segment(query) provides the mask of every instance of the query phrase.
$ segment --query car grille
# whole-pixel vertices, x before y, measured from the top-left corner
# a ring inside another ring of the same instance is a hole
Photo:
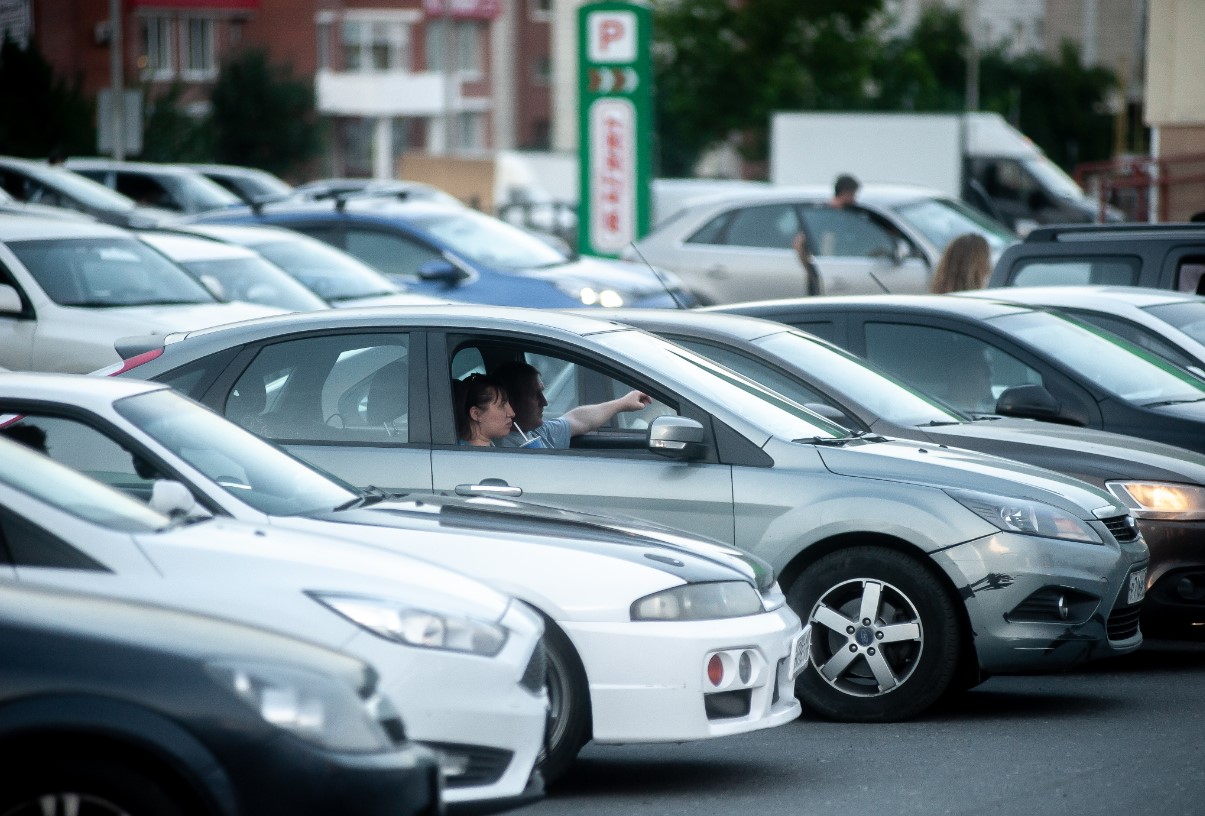
[[[1107,636],[1110,641],[1118,641],[1130,639],[1139,632],[1139,621],[1141,609],[1141,603],[1131,605],[1115,607],[1107,622]]]
[[[513,756],[512,752],[503,749],[454,743],[443,743],[423,742],[438,753],[443,753],[459,760],[467,760],[466,766],[463,772],[445,776],[445,786],[451,788],[482,786],[492,784],[502,777],[510,763]]]
[[[1109,518],[1102,519],[1102,521],[1117,541],[1122,542],[1129,542],[1135,540],[1139,534],[1129,515],[1122,515]]]
[[[541,638],[532,654],[520,680],[520,685],[534,693],[540,693],[545,687],[546,682],[547,662],[546,649]]]

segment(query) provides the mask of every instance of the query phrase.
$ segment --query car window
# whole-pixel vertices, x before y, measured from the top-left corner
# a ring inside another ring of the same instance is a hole
[[[1066,313],[1113,333],[1148,351],[1150,351],[1183,367],[1198,364],[1195,360],[1161,337],[1156,332],[1129,321],[1098,312],[1072,309],[1061,309]]]
[[[31,521],[10,513],[0,507],[0,561],[6,560],[16,567],[82,570],[107,572],[106,567],[61,539]]]
[[[1147,307],[1146,311],[1160,320],[1176,328],[1200,343],[1205,344],[1205,299],[1195,299],[1190,301]]]
[[[420,267],[425,263],[443,258],[439,251],[415,240],[394,233],[348,226],[346,230],[345,245],[346,251],[384,273],[414,278],[418,276]]]
[[[814,255],[840,257],[892,257],[896,237],[874,221],[867,212],[853,208],[837,208],[826,206],[802,208],[802,216],[810,238],[809,245]]]
[[[183,207],[162,184],[150,176],[135,173],[119,172],[116,176],[115,188],[120,193],[128,197],[141,205],[177,211],[182,211]]]
[[[409,442],[409,377],[408,336],[400,333],[379,335],[353,334],[289,340],[264,347],[240,377],[226,399],[223,409],[224,416],[256,434],[278,440],[392,444]]]
[[[1009,284],[1019,286],[1074,285],[1097,284],[1130,286],[1137,285],[1141,264],[1140,258],[1131,256],[1087,258],[1078,257],[1056,258],[1036,257],[1021,259],[1014,266]]]
[[[713,218],[688,238],[686,243],[698,244],[717,245],[723,244],[726,225],[730,219],[732,213],[724,213]]]
[[[1177,282],[1176,286],[1179,291],[1205,295],[1205,259],[1190,257],[1179,260],[1176,277]]]
[[[997,398],[1008,388],[1026,384],[1044,385],[1041,374],[1009,353],[981,339],[956,331],[919,325],[869,321],[865,326],[866,358],[920,391],[967,413],[994,413]]]
[[[794,238],[801,230],[794,206],[787,204],[776,204],[741,208],[734,212],[728,225],[724,243],[734,246],[791,250]]]

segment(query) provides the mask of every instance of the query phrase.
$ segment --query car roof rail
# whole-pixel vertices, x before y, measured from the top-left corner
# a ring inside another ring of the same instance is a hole
[[[1192,222],[1156,223],[1137,222],[1121,224],[1068,224],[1036,227],[1025,236],[1025,243],[1048,243],[1063,240],[1080,240],[1103,236],[1148,237],[1163,237],[1179,234],[1205,234],[1205,224]]]

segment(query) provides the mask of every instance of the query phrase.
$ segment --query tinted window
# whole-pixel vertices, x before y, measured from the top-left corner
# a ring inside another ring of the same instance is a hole
[[[781,249],[791,249],[794,238],[801,228],[793,206],[785,204],[742,208],[733,213],[727,230],[725,243],[732,246]]]
[[[402,334],[373,335],[352,334],[284,341],[265,347],[237,381],[224,406],[224,416],[256,434],[273,439],[391,443],[408,443],[409,385],[408,335]]]
[[[704,244],[723,244],[725,228],[730,217],[728,212],[714,218],[687,239],[687,243]]]
[[[352,228],[346,229],[346,251],[384,273],[409,277],[417,277],[420,267],[426,262],[439,259],[443,256],[436,250],[417,241],[395,234],[375,230]]]
[[[1205,260],[1198,258],[1187,258],[1180,261],[1177,272],[1177,287],[1179,291],[1205,295],[1205,282],[1203,278],[1205,274]]]
[[[1070,257],[1065,258],[1028,258],[1019,260],[1013,268],[1009,284],[1020,286],[1073,285],[1095,284],[1137,286],[1141,263],[1138,257],[1112,257],[1092,258]]]
[[[822,206],[803,209],[802,215],[810,237],[809,245],[816,256],[859,257],[892,257],[896,237],[874,221],[868,213],[852,208],[838,208]]]

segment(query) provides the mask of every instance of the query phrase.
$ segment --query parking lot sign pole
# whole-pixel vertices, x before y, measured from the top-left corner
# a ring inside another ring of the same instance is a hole
[[[652,138],[651,5],[646,2],[603,1],[584,4],[578,11],[579,162],[581,187],[579,200],[578,249],[584,255],[617,256],[628,244],[647,233],[650,225],[649,181],[651,176]]]

